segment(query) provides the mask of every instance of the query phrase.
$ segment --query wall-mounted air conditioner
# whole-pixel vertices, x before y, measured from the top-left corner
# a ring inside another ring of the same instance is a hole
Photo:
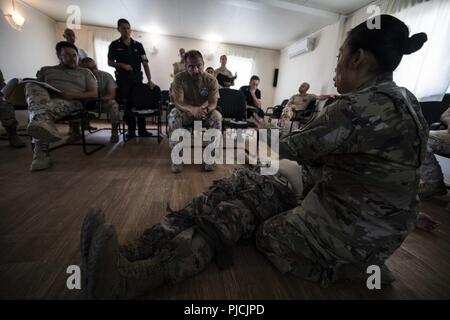
[[[311,37],[308,37],[296,42],[289,47],[288,48],[288,54],[289,58],[292,58],[306,52],[309,52],[313,50],[314,46],[315,39]]]

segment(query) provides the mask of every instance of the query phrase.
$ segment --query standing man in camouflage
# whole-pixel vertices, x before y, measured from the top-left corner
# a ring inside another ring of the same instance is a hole
[[[76,46],[75,41],[76,43],[76,37],[75,33],[72,29],[68,28],[67,27],[64,31],[63,36],[64,39],[68,42]],[[81,62],[81,60],[88,57],[88,55],[85,50],[77,46],[79,59],[79,62]]]
[[[86,58],[82,60],[82,67],[89,69],[95,76],[97,80],[99,94],[100,106],[99,104],[100,111],[105,110],[109,115],[111,123],[111,132],[110,143],[117,143],[119,139],[118,137],[119,115],[119,105],[115,99],[116,95],[116,90],[117,86],[112,76],[108,73],[104,71],[98,70],[96,62],[91,58]]]
[[[180,61],[176,62],[173,63],[173,76],[174,78],[177,74],[186,70],[185,65],[185,60],[184,58],[185,54],[185,50],[184,48],[180,48],[179,51]]]
[[[49,143],[59,141],[61,137],[55,125],[55,121],[66,116],[75,111],[82,109],[82,101],[93,99],[97,99],[98,95],[97,90],[97,82],[95,76],[87,69],[79,67],[78,52],[76,47],[72,44],[68,42],[63,41],[56,44],[56,51],[60,64],[55,66],[42,67],[38,73],[38,81],[47,83],[61,91],[60,93],[51,93],[45,88],[35,83],[27,83],[25,87],[25,93],[28,106],[30,121],[28,127],[28,132],[33,139],[35,143],[33,158],[31,165],[31,171],[43,170],[48,169],[51,165],[51,160],[49,154]]]
[[[447,194],[447,189],[444,182],[444,178],[442,170],[434,154],[434,153],[443,154],[450,154],[450,107],[441,115],[441,121],[447,125],[447,130],[434,130],[430,131],[427,146],[427,153],[421,171],[421,183],[419,189],[419,195],[421,200],[426,200],[436,196],[442,196]]]
[[[175,107],[168,116],[169,136],[171,136],[174,130],[193,125],[195,120],[202,121],[209,128],[221,130],[222,126],[222,117],[219,111],[216,110],[219,96],[218,85],[217,80],[203,70],[204,66],[203,58],[200,52],[192,49],[185,54],[185,61],[186,71],[178,73],[174,80],[172,88]],[[182,168],[182,164],[172,164],[172,172],[177,173],[181,172]],[[205,170],[210,171],[214,170],[214,164],[205,164]],[[169,141],[169,145],[171,150],[177,142]]]
[[[114,226],[104,223],[104,216],[98,211],[92,210],[84,221],[81,234],[82,263],[88,266],[87,280],[89,293],[95,298],[116,297],[135,297],[165,283],[175,283],[200,272],[215,258],[220,267],[231,265],[231,248],[240,238],[248,238],[257,230],[256,243],[259,250],[282,272],[320,283],[324,286],[341,279],[366,280],[367,265],[379,265],[382,270],[382,282],[393,281],[384,263],[401,244],[416,223],[417,213],[416,197],[418,189],[420,168],[426,152],[427,126],[416,97],[407,90],[396,86],[391,77],[403,56],[419,50],[427,38],[423,32],[409,37],[409,30],[403,22],[392,16],[382,15],[371,19],[380,19],[381,29],[368,28],[375,22],[363,23],[351,30],[340,50],[335,79],[338,92],[342,94],[337,100],[319,113],[317,117],[302,129],[291,133],[281,129],[279,149],[281,158],[291,159],[301,164],[316,163],[321,164],[322,176],[315,184],[298,207],[294,192],[280,175],[262,176],[253,171],[241,169],[228,178],[216,181],[209,191],[197,197],[181,211],[168,214],[162,222],[145,231],[143,236],[125,246],[119,247]],[[260,128],[268,128],[263,119],[255,118],[254,122]]]
[[[0,92],[0,121],[6,131],[9,143],[12,147],[16,148],[20,148],[25,147],[25,143],[21,140],[16,131],[18,123],[15,117],[15,111],[13,105],[12,105],[6,101],[2,93]],[[5,86],[5,81],[2,73],[0,69],[0,90],[2,90]]]

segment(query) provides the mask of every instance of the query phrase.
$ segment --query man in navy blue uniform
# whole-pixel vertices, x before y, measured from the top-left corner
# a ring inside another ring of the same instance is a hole
[[[119,97],[126,107],[125,114],[125,121],[128,127],[128,138],[132,138],[136,136],[136,118],[130,112],[129,97],[132,87],[143,82],[143,75],[141,69],[141,65],[143,65],[150,89],[154,89],[155,85],[151,80],[151,75],[147,57],[143,45],[139,42],[131,38],[131,32],[130,23],[125,19],[119,19],[117,24],[121,37],[110,44],[108,54],[108,65],[116,69],[115,74],[119,92]],[[145,118],[138,117],[138,132],[139,136],[148,136],[152,135],[145,129],[146,122]]]

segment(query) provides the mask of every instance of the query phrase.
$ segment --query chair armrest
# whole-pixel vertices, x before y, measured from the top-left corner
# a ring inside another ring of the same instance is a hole
[[[266,110],[265,114],[266,116],[270,116],[273,115],[274,107],[268,107]],[[269,112],[270,111],[272,112]]]
[[[445,123],[441,122],[437,122],[432,124],[431,124],[429,128],[431,130],[444,130],[448,128],[448,127]]]

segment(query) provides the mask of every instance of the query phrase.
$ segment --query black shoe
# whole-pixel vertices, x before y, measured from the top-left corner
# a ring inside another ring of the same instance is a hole
[[[139,137],[152,137],[153,135],[153,134],[145,130],[146,131],[139,131],[138,133]]]
[[[128,140],[136,137],[136,136],[135,132],[128,132],[126,133],[125,134],[125,139]]]

